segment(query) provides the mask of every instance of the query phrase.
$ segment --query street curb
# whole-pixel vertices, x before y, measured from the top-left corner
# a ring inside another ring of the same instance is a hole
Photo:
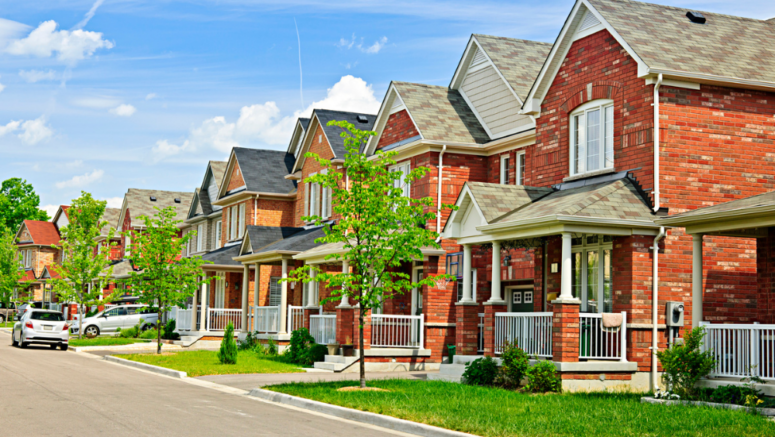
[[[401,432],[429,437],[472,437],[475,435],[445,429],[433,426],[387,416],[373,413],[360,411],[320,402],[263,389],[253,389],[247,395],[257,397],[267,401],[288,405],[340,418]]]
[[[187,378],[186,372],[178,371],[147,364],[124,359],[109,355],[102,358],[106,361],[130,367],[132,367],[148,371],[179,379]]]

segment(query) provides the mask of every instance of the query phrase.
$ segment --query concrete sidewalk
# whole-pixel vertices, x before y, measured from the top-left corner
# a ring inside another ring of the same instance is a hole
[[[248,391],[257,388],[269,385],[297,382],[319,382],[342,381],[359,381],[359,373],[342,373],[314,372],[312,373],[270,374],[215,375],[203,376],[194,379],[204,380],[223,385],[246,390]],[[426,379],[428,372],[366,372],[367,380],[384,379]]]

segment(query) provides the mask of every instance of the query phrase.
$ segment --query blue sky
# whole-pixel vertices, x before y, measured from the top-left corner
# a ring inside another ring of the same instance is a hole
[[[19,176],[34,184],[44,207],[67,203],[84,189],[116,206],[128,187],[188,191],[200,185],[207,160],[224,160],[233,145],[285,149],[295,117],[310,112],[311,107],[376,112],[391,79],[447,86],[471,32],[553,42],[572,6],[572,0],[447,2],[398,0],[389,2],[293,0],[263,1],[235,0],[150,1],[132,0],[38,0],[34,1],[0,0],[0,180]],[[775,2],[764,0],[672,0],[659,3],[762,19],[775,16]],[[302,94],[300,90],[299,45],[301,39]]]

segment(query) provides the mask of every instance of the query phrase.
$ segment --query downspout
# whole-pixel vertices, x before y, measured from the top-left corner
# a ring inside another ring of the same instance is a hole
[[[436,240],[437,244],[441,239],[441,210],[442,188],[443,162],[443,156],[446,150],[447,145],[443,145],[442,149],[439,156],[438,182],[437,195],[437,207],[436,228],[439,236]]]
[[[660,73],[654,88],[654,148],[654,212],[658,211],[660,207],[660,185],[659,181],[660,169],[660,159],[659,155],[660,137],[659,99],[659,90],[664,76]]]
[[[654,242],[651,248],[653,252],[652,294],[652,344],[650,348],[652,353],[651,364],[652,390],[656,390],[658,386],[657,371],[657,358],[656,354],[658,350],[658,344],[657,340],[658,332],[658,318],[657,314],[658,310],[658,268],[659,246],[659,241],[665,237],[666,232],[664,227],[660,227],[660,233],[654,238]]]

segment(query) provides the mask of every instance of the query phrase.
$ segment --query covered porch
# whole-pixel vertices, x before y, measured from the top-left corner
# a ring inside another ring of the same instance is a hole
[[[768,381],[765,393],[775,396],[775,346],[775,241],[775,191],[751,197],[736,200],[679,214],[658,220],[659,225],[683,227],[687,235],[692,236],[692,283],[691,304],[687,305],[686,318],[690,319],[692,328],[702,326],[705,332],[703,347],[712,352],[716,360],[716,366],[710,375],[714,380],[735,379],[757,376]],[[722,288],[729,294],[734,293],[739,287],[751,288],[750,284],[735,284],[721,283],[710,273],[713,265],[712,260],[717,242],[722,239],[733,239],[747,246],[752,243],[756,246],[756,266],[754,291],[745,299],[733,299],[727,303],[727,310],[734,308],[740,311],[724,313],[717,311],[716,303],[709,299],[713,289]],[[713,385],[715,381],[705,381],[705,385]]]

